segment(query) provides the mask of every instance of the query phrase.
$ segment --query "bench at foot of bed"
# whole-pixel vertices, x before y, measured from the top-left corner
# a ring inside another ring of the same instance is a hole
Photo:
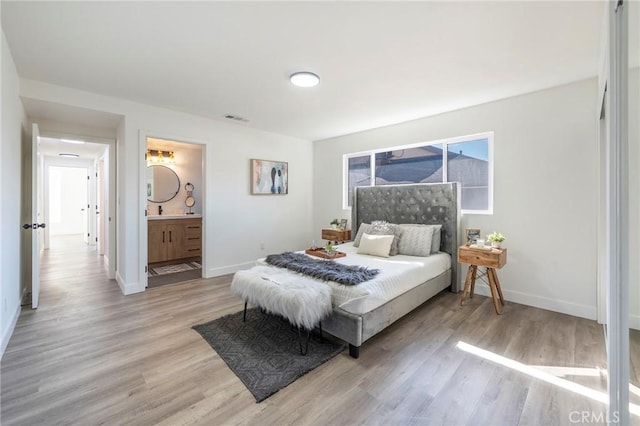
[[[290,323],[298,328],[301,354],[306,355],[306,348],[303,352],[301,329],[307,330],[306,344],[307,348],[311,331],[320,324],[322,319],[328,316],[332,312],[331,299],[331,289],[325,284],[302,276],[289,274],[283,269],[265,266],[257,266],[247,270],[239,271],[234,275],[231,286],[231,291],[245,301],[245,319],[246,315],[247,303],[257,306],[269,313],[277,314],[287,319]]]

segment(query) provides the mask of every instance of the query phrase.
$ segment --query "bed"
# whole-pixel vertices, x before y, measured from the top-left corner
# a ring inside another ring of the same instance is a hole
[[[363,343],[446,288],[456,292],[463,290],[458,281],[457,250],[458,246],[460,191],[457,183],[440,183],[436,184],[412,184],[354,188],[352,212],[352,229],[357,232],[353,242],[342,244],[337,248],[347,255],[331,262],[380,270],[378,275],[356,285],[342,285],[327,278],[311,279],[331,287],[330,316],[322,319],[323,330],[347,342],[351,357],[358,358]],[[264,279],[283,285],[287,282],[295,286],[306,279],[301,274],[272,266],[269,258],[293,255],[285,253],[258,260],[259,267],[253,268],[243,276],[236,274],[231,286],[232,291],[245,300],[264,305],[267,296],[257,296],[267,290],[258,285],[255,289],[249,282],[255,280],[258,284]],[[371,241],[373,236],[362,237],[365,232],[378,233],[370,227],[375,223],[385,228],[379,234],[393,234],[396,238],[386,235],[386,241],[396,241],[395,249],[386,248],[377,256],[362,254],[362,241]],[[274,309],[277,313],[295,321],[301,321],[301,317],[313,315],[313,309],[299,312]],[[324,263],[319,260],[313,261],[301,259],[305,262]],[[324,273],[324,266],[318,266],[319,271]],[[394,255],[385,257],[395,250]]]
[[[352,357],[358,358],[363,343],[446,288],[456,292],[462,290],[457,278],[459,271],[457,259],[457,249],[459,244],[460,194],[458,183],[440,183],[436,184],[412,184],[354,188],[352,211],[352,228],[354,233],[364,222],[369,224],[375,221],[384,221],[397,224],[442,224],[441,235],[440,254],[428,256],[433,260],[438,259],[448,265],[441,272],[424,282],[409,286],[383,300],[364,306],[362,305],[370,302],[334,303],[333,313],[322,321],[323,330],[349,343],[349,352]],[[339,251],[346,251],[349,259],[349,252],[356,252],[352,243],[339,246]],[[399,256],[390,256],[392,260]]]

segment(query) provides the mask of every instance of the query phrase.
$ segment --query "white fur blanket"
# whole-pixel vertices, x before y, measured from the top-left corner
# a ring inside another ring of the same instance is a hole
[[[258,306],[269,312],[281,315],[289,320],[292,324],[310,330],[332,312],[331,297],[331,290],[328,285],[283,269],[266,266],[256,266],[250,269],[236,272],[233,278],[231,286],[232,292],[250,304]]]

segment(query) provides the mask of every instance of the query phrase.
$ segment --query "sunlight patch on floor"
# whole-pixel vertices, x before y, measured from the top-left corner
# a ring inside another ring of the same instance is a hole
[[[579,368],[565,367],[535,366],[527,365],[494,353],[460,341],[455,346],[464,351],[500,365],[504,366],[572,392],[585,396],[596,401],[608,404],[609,399],[607,393],[595,390],[565,379],[558,376],[578,375],[585,376],[594,376],[602,374],[602,370],[598,368]],[[640,405],[630,403],[629,406],[630,413],[640,417]]]

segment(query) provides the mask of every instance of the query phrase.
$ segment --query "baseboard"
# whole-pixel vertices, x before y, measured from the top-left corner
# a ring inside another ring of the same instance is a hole
[[[116,272],[116,280],[123,294],[124,295],[128,295],[142,292],[146,289],[140,287],[139,283],[126,283],[120,275],[119,272]]]
[[[210,278],[223,275],[234,273],[240,270],[248,269],[256,265],[256,261],[254,261],[238,264],[217,268],[210,268],[206,270],[206,274],[204,278]]]
[[[597,316],[597,308],[594,306],[583,305],[545,297],[524,293],[502,288],[505,300],[552,311],[588,319],[596,320]],[[489,288],[486,284],[476,282],[475,293],[480,294],[484,296],[491,297],[491,293]]]
[[[640,330],[640,315],[633,315],[633,314],[629,316],[629,327],[636,330]]]
[[[11,320],[8,326],[3,332],[1,343],[0,354],[0,360],[4,354],[14,330],[21,312],[21,306],[18,302],[17,307]]]

